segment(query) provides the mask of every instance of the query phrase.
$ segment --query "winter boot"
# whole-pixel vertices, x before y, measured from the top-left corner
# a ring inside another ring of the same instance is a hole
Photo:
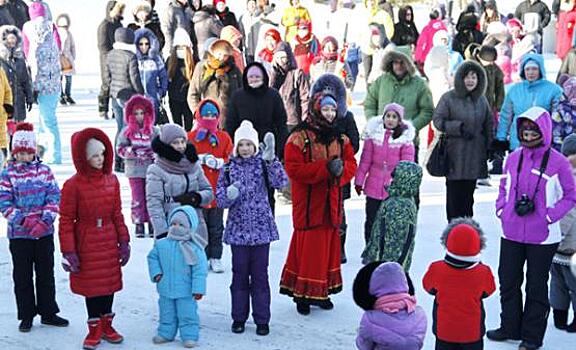
[[[566,327],[566,331],[569,333],[576,333],[576,316],[575,316],[571,324]]]
[[[186,340],[182,342],[184,343],[183,344],[185,348],[193,348],[197,346],[197,342],[196,342],[192,340]]]
[[[108,313],[110,314],[103,315],[100,320],[101,320],[102,334],[102,339],[103,339],[110,343],[121,343],[123,340],[123,336],[118,333],[112,326],[112,322],[115,315],[114,313]]]
[[[553,309],[553,314],[554,326],[558,329],[563,330],[567,329],[568,311],[569,310],[563,310]]]
[[[66,106],[68,104],[66,99],[64,95],[63,94],[60,98],[60,104],[64,106]]]
[[[22,319],[19,325],[19,331],[25,333],[30,332],[31,329],[33,324],[33,319]]]
[[[152,223],[148,223],[148,236],[150,237],[154,237],[154,231]]]
[[[341,247],[341,264],[343,264],[347,263],[347,259],[345,251],[346,233],[342,233],[342,231],[340,235]]]
[[[269,334],[269,325],[267,324],[257,324],[256,334],[261,336],[265,336]]]
[[[96,349],[99,344],[100,344],[102,336],[101,320],[96,318],[92,318],[88,320],[89,332],[83,343],[83,349],[90,350]]]
[[[137,238],[141,238],[145,237],[145,231],[144,224],[140,223],[136,224],[135,225],[135,235]]]
[[[239,334],[244,332],[245,330],[245,322],[234,321],[231,327],[231,331],[234,333]]]
[[[71,96],[66,96],[65,98],[67,103],[71,105],[75,105],[76,104],[75,100],[73,100]]]
[[[42,324],[47,325],[58,327],[66,327],[69,325],[69,321],[55,314],[54,314],[41,318],[41,322]]]
[[[499,329],[490,330],[486,332],[486,334],[487,338],[493,341],[497,341],[516,340],[520,340],[520,336],[515,336],[507,334],[502,328],[497,328]]]
[[[306,302],[299,302],[301,301],[297,302],[296,303],[297,312],[302,315],[309,315],[310,313],[310,305]]]

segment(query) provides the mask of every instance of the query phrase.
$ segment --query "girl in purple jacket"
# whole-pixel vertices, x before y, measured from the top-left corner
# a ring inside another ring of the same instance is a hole
[[[382,201],[389,197],[386,188],[391,182],[393,170],[401,160],[414,161],[415,151],[413,141],[415,137],[415,128],[407,121],[403,120],[404,114],[404,107],[395,103],[385,105],[382,118],[375,117],[369,120],[363,133],[364,144],[359,165],[355,177],[355,189],[359,196],[363,191],[367,198],[365,207],[366,217],[364,232],[366,244],[370,241],[370,234],[375,217]]]
[[[250,121],[244,120],[234,134],[234,143],[233,156],[220,173],[216,191],[216,199],[219,208],[229,208],[224,234],[224,242],[231,246],[233,275],[231,287],[233,323],[231,329],[233,333],[243,333],[249,313],[250,297],[252,301],[254,321],[257,327],[256,333],[263,336],[269,334],[270,308],[270,290],[268,278],[268,267],[270,242],[280,239],[268,197],[268,188],[282,189],[287,186],[288,180],[282,165],[275,155],[275,141],[272,133],[267,133],[258,153],[258,134]]]
[[[496,214],[502,222],[502,233],[498,274],[500,283],[501,319],[500,328],[487,332],[487,337],[493,341],[521,340],[520,349],[533,350],[542,347],[550,306],[548,296],[548,278],[552,260],[561,239],[559,222],[574,206],[576,202],[575,186],[570,164],[563,155],[551,147],[552,137],[552,122],[549,113],[541,107],[532,107],[518,117],[516,124],[521,146],[509,155],[507,159],[496,205]],[[524,267],[527,263],[526,276],[526,293],[524,306],[521,288],[524,277]]]

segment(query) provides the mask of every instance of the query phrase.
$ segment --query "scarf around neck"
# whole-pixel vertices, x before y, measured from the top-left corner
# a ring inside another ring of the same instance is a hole
[[[197,264],[198,258],[193,248],[193,236],[189,229],[182,227],[174,226],[170,226],[168,231],[167,238],[178,242],[181,251],[183,255],[187,265],[193,266]]]
[[[158,166],[164,170],[169,173],[176,174],[185,174],[193,172],[194,170],[195,163],[190,162],[186,157],[182,157],[182,159],[178,162],[171,161],[163,157],[157,155],[155,161]]]
[[[224,62],[222,62],[209,54],[204,64],[205,70],[203,77],[203,81],[209,80],[210,78],[214,76],[218,78],[223,76],[232,68]]]
[[[391,294],[382,296],[377,299],[374,305],[374,310],[378,310],[387,313],[397,313],[400,311],[405,310],[409,313],[414,312],[416,307],[416,298],[412,296],[407,293],[398,293],[396,294]]]

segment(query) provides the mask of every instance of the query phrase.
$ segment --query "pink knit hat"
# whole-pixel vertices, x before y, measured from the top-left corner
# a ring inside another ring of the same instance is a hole
[[[390,103],[385,106],[382,114],[383,116],[389,111],[395,112],[399,117],[399,118],[401,121],[404,117],[404,110],[405,110],[403,106],[399,104],[395,103]]]

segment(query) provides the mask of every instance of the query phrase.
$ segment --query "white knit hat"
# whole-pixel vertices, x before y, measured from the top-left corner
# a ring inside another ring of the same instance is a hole
[[[93,156],[105,150],[105,145],[100,141],[95,138],[90,138],[86,144],[86,158],[87,160],[91,158]]]
[[[174,32],[173,40],[172,45],[174,47],[179,46],[183,46],[192,47],[193,45],[189,35],[186,31],[186,30],[180,27],[178,27]]]
[[[33,154],[36,154],[37,148],[37,143],[35,133],[34,133],[32,124],[28,123],[18,123],[15,131],[12,138],[12,148],[11,153],[15,154],[19,152],[25,152]]]
[[[248,140],[252,142],[255,146],[255,153],[259,152],[258,151],[258,147],[259,143],[258,132],[254,128],[252,123],[247,120],[243,120],[241,123],[239,128],[235,131],[234,136],[234,147],[233,152],[234,156],[238,156],[237,151],[238,145],[241,140]]]

